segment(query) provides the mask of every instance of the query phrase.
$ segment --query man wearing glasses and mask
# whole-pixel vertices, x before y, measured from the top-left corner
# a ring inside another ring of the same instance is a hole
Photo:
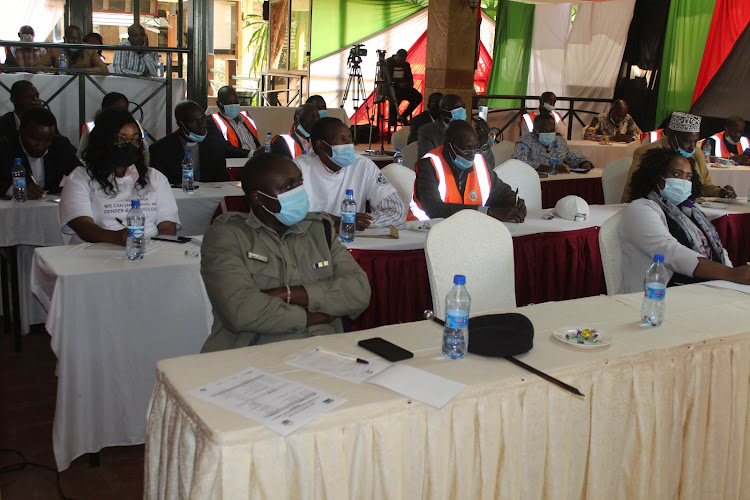
[[[482,148],[476,132],[468,123],[462,120],[456,120],[448,124],[445,134],[444,144],[427,153],[417,164],[414,195],[411,204],[411,218],[422,220],[448,217],[464,209],[474,209],[505,222],[523,222],[526,215],[526,207],[524,201],[488,167],[482,154]]]
[[[562,136],[556,135],[554,118],[550,115],[538,115],[533,122],[533,131],[523,135],[516,141],[512,158],[524,161],[540,172],[550,172],[553,158],[558,159],[557,173],[568,173],[568,168],[579,170],[589,170],[595,167],[588,158],[572,149]]]

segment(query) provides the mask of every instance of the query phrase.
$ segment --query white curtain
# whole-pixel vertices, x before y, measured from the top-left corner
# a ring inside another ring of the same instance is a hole
[[[3,15],[0,19],[0,39],[7,40],[18,40],[18,32],[20,27],[27,24],[34,28],[36,41],[44,41],[52,31],[55,25],[63,14],[65,0],[25,0],[21,2],[13,2],[9,0],[2,3],[13,4],[11,8],[3,9]]]
[[[546,91],[551,91],[558,95],[564,95],[564,85],[563,74],[565,63],[565,54],[568,36],[570,31],[572,4],[542,4],[536,5],[534,16],[534,24],[527,91],[527,95],[540,95]],[[536,106],[537,102],[529,102],[526,106]]]
[[[573,25],[568,37],[563,74],[564,95],[591,98],[612,98],[615,84],[620,67],[636,0],[616,0],[604,2],[584,2],[579,5]],[[606,103],[577,104],[575,108],[588,109],[602,113],[610,107]]]

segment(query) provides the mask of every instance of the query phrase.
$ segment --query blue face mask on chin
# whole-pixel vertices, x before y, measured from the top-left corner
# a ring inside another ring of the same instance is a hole
[[[467,116],[465,108],[461,107],[454,109],[450,111],[451,116],[450,121],[462,120],[465,121]]]
[[[677,206],[687,200],[692,193],[692,182],[686,179],[681,179],[672,178],[668,179],[665,179],[665,186],[660,192],[661,196]]]
[[[310,206],[308,196],[303,185],[297,187],[281,194],[277,197],[270,196],[258,190],[258,192],[269,198],[278,200],[282,208],[279,213],[272,212],[264,206],[263,207],[266,211],[274,216],[283,224],[287,226],[291,226],[301,221],[307,214]]]
[[[336,145],[332,146],[326,142],[332,149],[332,156],[329,157],[335,164],[343,168],[351,165],[354,161],[356,153],[353,144]]]
[[[319,118],[324,118],[328,116],[327,111],[328,110],[319,110]]]
[[[228,105],[224,105],[224,114],[230,118],[231,119],[235,119],[240,114],[241,108],[240,104],[226,104]]]
[[[458,168],[462,170],[465,170],[470,168],[474,165],[472,160],[468,160],[463,157],[457,154],[453,160],[454,165]]]
[[[692,157],[694,155],[695,151],[695,149],[689,152],[678,146],[677,150],[683,157],[688,158]]]
[[[296,131],[303,137],[307,139],[309,139],[310,135],[304,128],[301,124],[298,124],[296,128]]]
[[[181,127],[184,133],[186,133],[187,137],[190,142],[194,142],[201,143],[206,138],[207,134],[202,135],[198,135],[194,133],[189,131],[187,127],[182,123],[181,122],[177,124]]]
[[[545,146],[549,146],[554,142],[556,137],[556,133],[554,132],[551,132],[547,133],[538,133],[538,138],[540,143]]]

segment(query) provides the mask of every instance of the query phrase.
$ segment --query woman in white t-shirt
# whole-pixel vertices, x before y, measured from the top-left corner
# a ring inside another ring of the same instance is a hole
[[[159,234],[176,235],[179,223],[177,207],[166,176],[154,169],[146,167],[143,162],[141,134],[136,122],[129,112],[121,110],[107,110],[97,116],[86,153],[87,166],[76,168],[65,181],[60,204],[60,219],[63,233],[74,235],[70,243],[93,242],[106,242],[125,246],[128,232],[120,221],[125,221],[132,199],[139,199],[141,209],[145,216],[145,228],[146,238]]]

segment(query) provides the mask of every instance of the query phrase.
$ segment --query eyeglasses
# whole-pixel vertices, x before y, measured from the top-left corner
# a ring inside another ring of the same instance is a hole
[[[123,146],[127,144],[131,144],[137,147],[142,146],[143,142],[142,136],[137,138],[129,140],[125,137],[117,136],[114,141],[114,146]]]
[[[491,147],[487,144],[486,144],[478,148],[467,149],[465,150],[458,147],[451,143],[451,147],[453,148],[454,153],[455,153],[466,158],[469,156],[473,157],[477,154],[483,154],[487,152]]]

